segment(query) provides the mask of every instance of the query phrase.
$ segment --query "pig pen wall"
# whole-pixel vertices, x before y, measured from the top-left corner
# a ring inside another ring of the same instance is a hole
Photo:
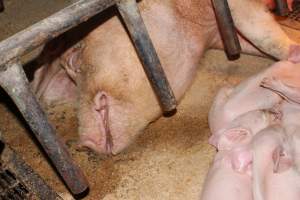
[[[47,113],[52,123],[69,148],[72,156],[87,176],[90,184],[90,195],[84,199],[103,199],[107,200],[118,199],[130,200],[141,199],[149,200],[170,199],[190,200],[199,199],[200,192],[210,163],[214,155],[215,151],[207,142],[210,134],[207,122],[207,115],[214,96],[220,87],[225,84],[238,82],[270,65],[273,61],[268,59],[246,56],[235,62],[227,61],[223,51],[208,51],[199,65],[197,77],[194,83],[187,93],[178,108],[178,113],[170,118],[162,118],[151,124],[132,146],[123,153],[113,157],[100,157],[91,152],[76,151],[77,125],[74,106],[67,104],[47,108]],[[56,176],[31,138],[30,133],[11,102],[7,100],[7,96],[2,92],[0,99],[0,128],[4,138],[23,158],[38,173],[57,191],[66,196],[67,192]],[[73,0],[3,0],[7,10],[0,14],[0,41],[5,38],[75,1]]]

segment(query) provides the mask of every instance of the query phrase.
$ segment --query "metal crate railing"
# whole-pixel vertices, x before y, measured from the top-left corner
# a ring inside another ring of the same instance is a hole
[[[149,80],[160,104],[163,112],[167,113],[176,110],[176,100],[169,84],[157,55],[142,19],[135,0],[81,0],[18,33],[5,40],[0,43],[0,84],[13,100],[22,114],[40,144],[43,148],[70,191],[75,195],[82,193],[88,189],[88,184],[86,179],[78,166],[75,165],[68,152],[66,147],[55,133],[55,131],[49,123],[45,114],[31,90],[22,65],[19,61],[20,57],[42,45],[54,38],[88,19],[111,6],[116,5],[127,28],[142,64]]]

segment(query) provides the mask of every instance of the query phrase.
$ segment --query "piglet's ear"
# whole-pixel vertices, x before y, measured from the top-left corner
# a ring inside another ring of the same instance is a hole
[[[251,134],[249,130],[241,128],[233,128],[225,131],[220,138],[217,146],[218,150],[229,150],[233,148],[234,146],[235,145],[240,143],[246,140],[247,137]]]
[[[288,59],[288,61],[295,63],[300,63],[300,45],[290,45]]]
[[[287,154],[282,147],[277,147],[274,151],[272,157],[273,155],[273,161],[274,165],[273,170],[274,173],[280,173],[285,171],[289,169],[292,165],[292,161],[291,157],[287,155]]]

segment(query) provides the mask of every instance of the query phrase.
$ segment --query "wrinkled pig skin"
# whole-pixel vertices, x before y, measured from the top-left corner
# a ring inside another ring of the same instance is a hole
[[[300,196],[300,171],[295,165],[295,161],[300,159],[292,153],[297,147],[293,141],[295,136],[299,133],[299,127],[285,128],[278,126],[271,126],[258,133],[253,139],[252,147],[253,149],[253,164],[252,162],[253,170],[253,196],[254,200],[280,200],[284,199],[293,200],[298,200]]]
[[[35,80],[41,80],[37,74],[32,84],[39,95],[41,101],[45,100],[57,101],[64,101],[63,96],[68,98],[73,96],[72,88],[76,87],[79,92],[78,115],[80,141],[81,145],[92,149],[99,153],[107,154],[111,153],[115,154],[126,148],[145,127],[161,115],[161,111],[157,100],[144,73],[143,69],[128,35],[117,17],[113,17],[91,32],[81,43],[81,47],[75,50],[69,49],[62,57],[62,61],[58,64],[63,67],[67,73],[69,82],[53,83],[53,80],[57,80],[54,75],[64,73],[59,70],[53,70],[52,77],[43,77],[49,83],[41,82],[37,84]],[[167,0],[161,1],[150,0],[140,2],[141,13],[168,79],[178,102],[193,80],[199,61],[205,50],[212,48],[222,48],[222,43],[218,31],[210,0]],[[275,21],[262,2],[252,0],[246,1],[228,0],[238,31],[261,50],[277,59],[287,59],[290,47],[296,43],[290,40]],[[241,43],[244,52],[259,55],[259,52],[243,39]],[[61,92],[55,94],[56,88],[50,87],[52,83],[55,87],[65,88],[65,93]],[[271,94],[272,101],[278,101]]]
[[[202,189],[201,200],[219,200],[223,199],[234,200],[252,200],[252,187],[251,176],[246,173],[238,173],[233,169],[232,164],[232,159],[233,151],[221,151],[216,154],[213,165],[210,168],[205,181],[204,185]]]

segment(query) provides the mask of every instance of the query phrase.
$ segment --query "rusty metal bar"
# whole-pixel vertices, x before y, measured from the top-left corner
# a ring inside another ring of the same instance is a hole
[[[228,4],[227,0],[212,0],[213,5],[219,29],[223,43],[225,52],[226,52],[227,58],[230,60],[235,60],[239,58],[240,56],[241,51],[241,47],[238,38],[237,33],[235,29],[234,24]]]
[[[276,7],[275,8],[275,13],[280,16],[287,16],[289,12],[287,1],[288,0],[275,0]]]
[[[151,40],[146,29],[145,25],[141,16],[135,0],[121,0],[117,2],[118,9],[126,25],[138,54],[148,78],[156,95],[157,96],[163,112],[168,113],[174,111],[176,108],[176,100],[174,96],[173,92],[166,77],[158,57]]]
[[[10,64],[9,62],[4,70],[0,71],[0,84],[4,89],[10,96],[12,98],[32,130],[37,139],[47,154],[68,187],[73,194],[79,194],[83,192],[88,189],[88,184],[83,174],[77,166],[73,162],[70,156],[64,143],[62,143],[56,135],[54,130],[49,123],[45,114],[40,106],[31,90],[27,79],[23,69],[21,65],[16,63]]]
[[[43,20],[16,34],[7,39],[0,43],[0,69],[3,69],[5,64],[11,60],[23,55],[31,51],[50,40],[64,32],[68,30],[82,22],[87,20],[96,14],[111,6],[115,4],[115,0],[81,0]]]
[[[22,194],[21,199],[36,199],[59,200],[64,200],[58,196],[54,190],[48,186],[42,178],[32,170],[17,153],[6,144],[2,141],[0,141],[0,145],[3,149],[0,156],[0,161],[1,165],[0,168],[0,172],[4,173],[6,171],[12,172],[15,176],[16,182],[19,182],[17,186],[16,183],[13,183],[15,189],[16,188],[21,189],[19,185],[24,186],[23,191],[16,191]],[[28,189],[28,195],[21,193]],[[3,188],[1,188],[1,196],[3,193]],[[13,199],[11,198],[0,198],[3,199]]]

